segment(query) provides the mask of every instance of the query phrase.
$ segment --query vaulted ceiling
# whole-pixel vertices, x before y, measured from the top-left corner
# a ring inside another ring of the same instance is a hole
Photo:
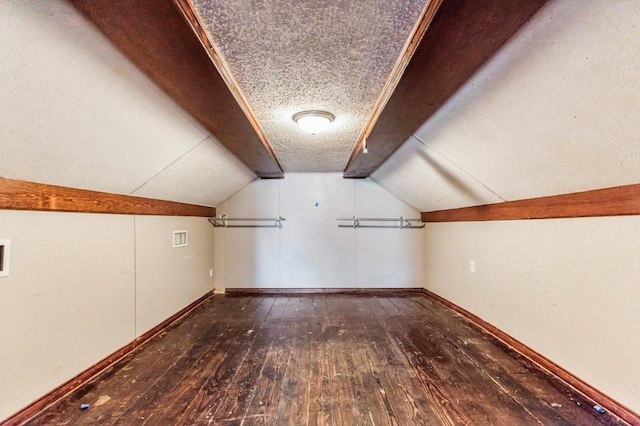
[[[294,132],[292,118],[284,113],[281,124],[262,116],[249,88],[254,84],[270,87],[273,68],[252,65],[248,69],[263,81],[242,83],[243,76],[233,67],[235,54],[223,56],[227,31],[205,31],[205,17],[197,14],[195,4],[184,0],[51,0],[44,2],[9,0],[0,2],[0,117],[0,177],[151,198],[215,206],[257,178],[282,177],[287,170],[318,171],[320,162],[338,158],[344,177],[370,177],[389,192],[423,212],[639,183],[640,81],[640,3],[635,0],[554,0],[544,1],[462,0],[422,3],[419,22],[412,27],[413,35],[393,60],[393,68],[370,110],[360,112],[365,119],[360,130],[342,135],[335,126],[335,139],[302,135],[290,144],[269,126],[283,126]],[[275,14],[274,22],[285,21],[280,2],[251,2],[246,12],[258,20]],[[338,1],[327,3],[304,2],[307,6],[324,5],[343,21],[359,21],[346,12],[371,13]],[[328,101],[347,98],[324,85],[320,94],[327,90],[327,104],[312,106],[336,112],[336,124],[345,119]],[[340,55],[320,55],[319,69],[341,71]],[[225,2],[227,16],[249,18],[236,10],[243,2]],[[273,61],[273,51],[261,44],[260,61]],[[301,64],[314,63],[300,43]],[[292,95],[274,103],[299,102],[302,96]],[[314,31],[321,31],[327,18],[314,20]],[[233,49],[257,49],[245,40]],[[251,23],[246,30],[254,38],[257,24]],[[368,154],[360,148],[366,134]],[[244,34],[244,26],[235,23],[232,27]],[[420,25],[427,29],[418,44]],[[300,37],[307,33],[295,27],[292,31]],[[339,135],[345,139],[341,149],[336,145]],[[427,11],[438,6],[432,21]],[[295,42],[285,46],[293,55]],[[238,60],[235,66],[241,69],[247,62]],[[311,107],[291,105],[291,111]],[[364,38],[378,34],[367,29]],[[310,83],[305,93],[316,93]]]
[[[364,2],[318,0],[303,2],[284,0],[247,1],[191,0],[158,1],[144,0],[68,0],[98,27],[129,58],[192,115],[228,149],[259,176],[265,178],[282,177],[285,172],[343,172],[345,177],[368,177],[415,131],[544,4],[547,0],[424,0],[402,1],[375,0]],[[327,110],[336,116],[327,132],[312,135],[302,132],[292,120],[293,114],[305,110]],[[366,140],[367,154],[362,148]]]

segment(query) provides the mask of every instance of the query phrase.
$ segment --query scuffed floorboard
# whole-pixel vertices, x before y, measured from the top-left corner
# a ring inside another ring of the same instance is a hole
[[[609,413],[600,414],[591,408],[594,404],[558,379],[542,371],[526,359],[453,311],[428,297],[414,294],[390,293],[383,296],[334,294],[237,296],[225,295],[212,297],[166,331],[30,421],[29,425],[211,424],[256,425],[485,425],[555,425],[626,424]],[[89,404],[89,408],[81,411],[80,404]]]

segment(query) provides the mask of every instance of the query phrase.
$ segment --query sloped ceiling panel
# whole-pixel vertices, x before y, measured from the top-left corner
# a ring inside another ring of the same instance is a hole
[[[207,132],[123,56],[91,25],[64,1],[30,2],[9,0],[0,3],[0,74],[3,82],[0,86],[0,176],[10,178],[129,195],[154,178],[160,179],[170,166],[204,143],[216,144]],[[182,168],[173,176],[172,191],[162,193],[151,190],[151,185],[135,194],[183,202],[212,205],[236,192],[256,176],[219,145],[208,155],[209,164],[196,164],[193,169]],[[225,170],[230,178],[206,183],[217,188],[206,197],[189,193],[194,184],[201,185],[211,169]]]
[[[252,170],[262,177],[278,178],[283,176],[282,170],[270,147],[263,144],[212,62],[205,50],[176,5],[170,0],[67,0],[104,33],[116,47],[120,50],[180,105],[191,114],[228,149]]]
[[[615,2],[558,0],[550,3],[434,116],[416,132],[417,136],[476,181],[504,200],[517,200],[636,183],[640,182],[640,115],[640,43],[640,4],[632,0]],[[433,168],[398,152],[372,177],[389,189],[404,185],[415,187],[415,193],[404,199],[424,211],[471,205],[460,200],[460,189],[445,196],[449,201],[438,206],[443,186],[433,179],[425,178],[425,168]]]
[[[397,197],[420,211],[440,210],[499,202],[503,200],[433,148],[423,144],[418,138],[413,137],[408,140],[372,175],[372,179]]]
[[[595,0],[579,2],[565,0],[552,3],[469,84],[430,126],[425,126],[419,134],[428,141],[435,131],[441,135],[431,144],[508,201],[512,200],[573,192],[640,182],[640,42],[640,3],[635,1],[605,2]]]
[[[170,198],[175,201],[184,202],[201,205],[217,205],[248,184],[253,178],[253,174],[247,171],[243,164],[216,141],[215,137],[211,136],[177,159],[135,191],[131,195],[149,198],[162,199]]]
[[[510,39],[547,0],[478,0],[470,1],[448,0],[443,2],[429,27],[395,90],[367,138],[368,154],[356,149],[353,154],[344,173],[344,177],[368,177],[414,132],[430,117],[506,42]]]

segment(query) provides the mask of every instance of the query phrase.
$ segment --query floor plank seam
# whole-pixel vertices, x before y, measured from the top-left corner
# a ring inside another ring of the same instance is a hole
[[[592,414],[589,406],[578,407],[567,392],[542,369],[529,369],[528,361],[471,321],[444,305],[423,295],[404,295],[391,292],[385,295],[308,294],[266,296],[262,294],[213,297],[165,333],[159,335],[108,373],[42,413],[28,425],[96,424],[115,425],[128,421],[142,425],[163,423],[180,424],[422,424],[623,424],[611,414]],[[110,401],[103,404],[94,403],[103,395],[110,395]],[[89,402],[89,410],[78,410],[78,402]]]

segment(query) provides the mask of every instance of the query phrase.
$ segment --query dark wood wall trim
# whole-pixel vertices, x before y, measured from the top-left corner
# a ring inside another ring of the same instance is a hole
[[[0,178],[0,209],[15,210],[29,210],[71,212],[121,214],[149,215],[214,217],[217,209],[210,207],[137,197],[72,188],[10,179]]]
[[[333,294],[337,293],[344,294],[356,294],[369,295],[378,294],[401,293],[422,293],[423,288],[227,288],[224,293],[231,295],[250,295],[254,294],[261,295],[277,294],[275,295],[292,294]]]
[[[461,307],[424,288],[423,291],[425,295],[459,313],[480,327],[484,329],[495,337],[544,369],[555,375],[582,393],[630,424],[635,425],[640,425],[640,414],[636,413],[590,385],[547,358],[501,330]]]
[[[362,178],[370,175],[411,135],[421,126],[496,52],[545,4],[548,0],[476,0],[472,1],[446,0],[441,5],[377,121],[367,138],[368,154],[356,150],[344,172],[345,178]]]
[[[133,341],[105,358],[68,381],[59,386],[10,417],[1,422],[0,425],[20,425],[32,418],[43,410],[74,390],[80,387],[113,364],[160,333],[173,323],[186,315],[207,299],[212,296],[213,292],[209,292],[204,295]]]
[[[640,215],[640,184],[630,185],[559,195],[462,208],[421,213],[422,222],[443,222],[476,221],[531,219],[568,218],[606,216],[633,215]]]

